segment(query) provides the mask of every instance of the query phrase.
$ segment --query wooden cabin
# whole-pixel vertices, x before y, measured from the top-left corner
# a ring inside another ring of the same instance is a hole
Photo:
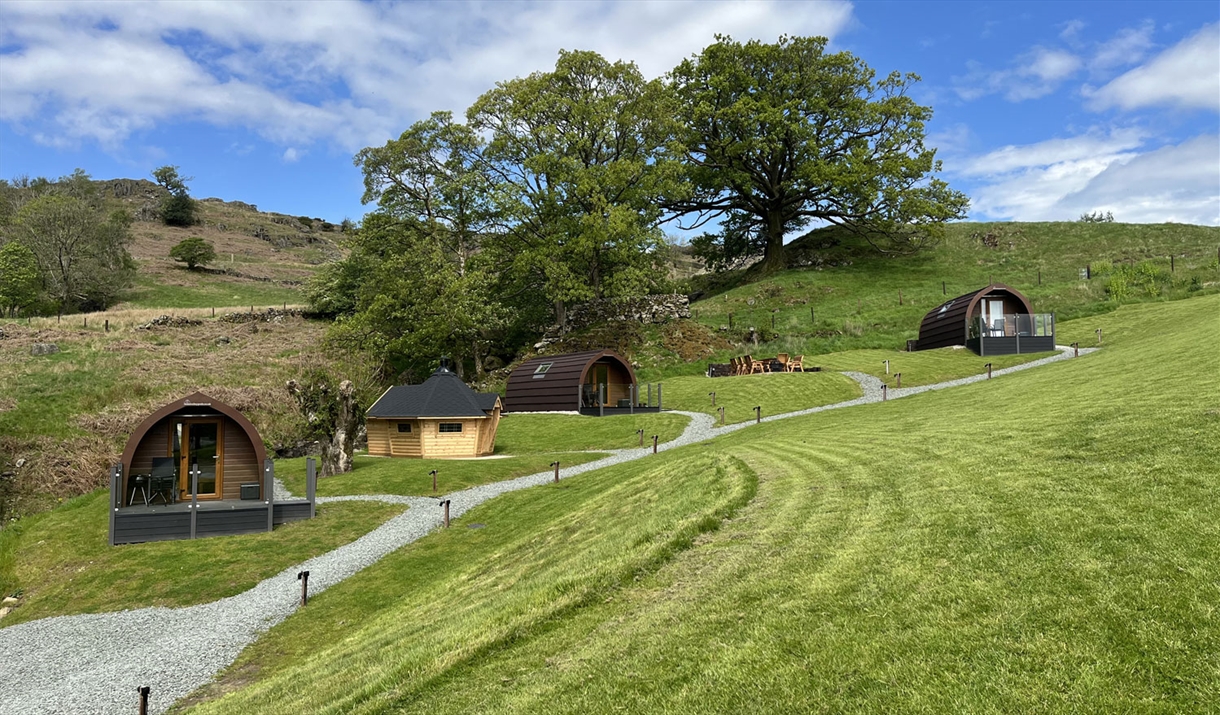
[[[630,363],[613,351],[601,350],[539,357],[526,361],[513,370],[507,383],[505,399],[505,412],[573,411],[591,415],[624,413],[642,411],[659,411],[661,396],[658,384],[654,402],[651,385],[643,393]]]
[[[421,385],[397,386],[389,388],[366,413],[369,454],[379,456],[433,458],[466,458],[490,455],[494,450],[495,436],[503,406],[497,393],[476,393],[443,364]]]
[[[1054,314],[1035,314],[1029,300],[1017,290],[1002,284],[993,284],[945,302],[928,313],[923,319],[915,349],[922,350],[954,346],[965,346],[982,356],[1053,351],[1055,347]]]
[[[307,499],[276,502],[273,495],[274,469],[255,426],[236,409],[199,391],[166,405],[148,416],[130,435],[119,463],[112,468],[109,538],[111,545],[270,531],[274,525],[314,516],[314,465],[308,466]]]
[[[133,498],[142,500],[142,489],[148,489],[150,499],[160,493],[168,502],[189,501],[192,494],[188,477],[192,467],[197,465],[199,472],[197,499],[202,500],[261,500],[263,496],[260,484],[262,468],[266,455],[264,444],[254,425],[237,410],[200,392],[166,405],[145,419],[130,436],[121,459],[126,505],[133,505]],[[139,477],[147,477],[149,481],[135,484]]]

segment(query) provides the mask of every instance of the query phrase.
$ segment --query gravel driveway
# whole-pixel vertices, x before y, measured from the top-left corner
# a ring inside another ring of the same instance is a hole
[[[318,502],[373,500],[405,505],[407,511],[351,543],[281,572],[243,593],[211,603],[181,608],[148,608],[108,613],[53,617],[0,629],[0,715],[67,714],[127,715],[136,711],[137,686],[151,686],[150,713],[163,713],[175,701],[207,683],[258,636],[293,613],[299,605],[298,571],[309,570],[311,595],[323,591],[440,526],[441,516],[437,498],[382,495],[319,497]],[[443,497],[451,500],[451,518],[457,518],[470,509],[500,494],[551,482],[554,473],[549,471],[462,490]],[[657,448],[662,452],[750,427],[752,422],[716,427],[711,415],[679,411],[691,419],[681,436]],[[882,400],[880,379],[860,373],[846,372],[865,392],[854,400],[763,418],[763,423]],[[648,448],[619,450],[600,460],[561,469],[561,479],[643,457],[653,452]],[[888,400],[984,380],[986,374],[926,386],[888,390]],[[998,376],[1073,357],[1070,348],[1059,347],[1059,355],[993,372]],[[1080,349],[1082,356],[1096,349]]]

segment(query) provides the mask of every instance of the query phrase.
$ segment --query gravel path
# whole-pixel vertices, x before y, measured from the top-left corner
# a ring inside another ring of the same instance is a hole
[[[310,594],[317,594],[439,527],[442,519],[437,498],[390,495],[319,497],[318,502],[373,500],[405,505],[407,510],[352,543],[287,569],[241,594],[210,603],[182,608],[147,608],[110,613],[53,617],[0,629],[0,711],[3,715],[74,714],[125,715],[136,711],[137,686],[151,686],[150,713],[163,713],[173,702],[209,682],[261,634],[293,613],[299,604],[298,571],[310,570]],[[549,471],[458,491],[443,497],[451,501],[450,518],[457,518],[470,509],[500,494],[551,482],[554,473]],[[710,414],[679,412],[691,419],[681,436],[657,448],[665,451],[747,428],[753,421],[718,428]],[[880,379],[860,373],[846,372],[865,392],[854,400],[763,418],[763,423],[882,400]],[[614,451],[609,457],[560,470],[560,479],[644,457],[652,452],[652,447]],[[888,390],[888,400],[984,380],[986,374],[931,385]],[[1071,348],[1059,347],[1059,355],[993,372],[998,376],[1073,357]],[[287,498],[289,492],[277,483],[276,498]],[[1080,349],[1082,356],[1096,349]]]

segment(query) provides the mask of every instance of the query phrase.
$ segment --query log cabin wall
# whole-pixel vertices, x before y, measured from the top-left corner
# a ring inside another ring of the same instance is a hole
[[[385,422],[390,446],[389,455],[396,457],[419,457],[423,456],[420,430],[421,422],[417,420],[378,420]],[[401,425],[410,431],[404,432]]]
[[[390,441],[389,424],[388,420],[368,418],[366,422],[366,430],[368,442],[368,451],[370,455],[381,456],[390,456],[391,450]]]
[[[433,420],[421,420],[420,437],[423,457],[433,458],[468,457],[476,456],[479,443],[479,424],[487,419],[448,418]],[[441,424],[458,423],[462,425],[462,431],[458,433],[443,433],[439,431]]]
[[[494,451],[494,442],[500,416],[500,410],[497,406],[490,415],[489,419],[480,421],[479,445],[478,452],[478,456],[489,455]]]

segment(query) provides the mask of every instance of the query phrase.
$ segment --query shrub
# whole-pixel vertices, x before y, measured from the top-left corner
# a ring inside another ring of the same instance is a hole
[[[191,237],[180,242],[171,249],[170,255],[175,261],[187,263],[187,268],[193,270],[198,266],[205,265],[215,260],[216,254],[212,244],[200,237]]]

